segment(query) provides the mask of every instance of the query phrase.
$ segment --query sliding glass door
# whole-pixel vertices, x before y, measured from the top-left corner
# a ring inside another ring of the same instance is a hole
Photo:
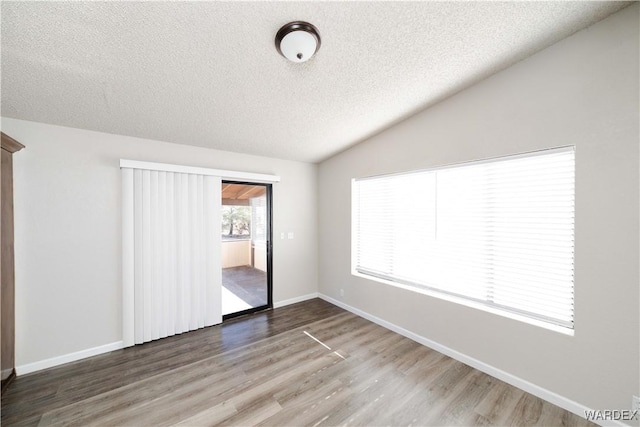
[[[223,181],[221,185],[222,206],[221,213],[222,230],[221,234],[222,298],[222,311],[224,319],[272,307],[271,262],[271,184],[261,184],[245,182]]]
[[[218,324],[227,318],[272,307],[271,248],[271,183],[280,182],[279,176],[121,159],[122,181],[122,307],[123,343],[126,347]]]

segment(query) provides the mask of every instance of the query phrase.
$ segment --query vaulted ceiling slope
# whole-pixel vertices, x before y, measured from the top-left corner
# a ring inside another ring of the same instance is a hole
[[[155,2],[1,2],[2,116],[98,131],[307,162],[319,162],[397,122],[625,7],[627,2]],[[282,25],[297,19],[313,23],[320,30],[322,45],[315,57],[303,64],[291,63],[276,53],[274,36]]]

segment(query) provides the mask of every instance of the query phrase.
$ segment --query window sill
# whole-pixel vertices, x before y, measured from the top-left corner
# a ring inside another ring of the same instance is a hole
[[[365,274],[352,270],[351,272],[353,276],[381,283],[443,300],[462,305],[525,323],[542,328],[568,336],[574,336],[575,330],[565,327],[549,323],[514,313],[487,306],[479,303],[455,296],[426,289],[411,286],[381,278]]]

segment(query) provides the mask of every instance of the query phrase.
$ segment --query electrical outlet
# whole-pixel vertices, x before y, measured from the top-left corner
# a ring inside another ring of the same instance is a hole
[[[632,406],[631,410],[634,411],[640,411],[640,397],[636,396],[632,396]]]
[[[340,296],[343,297],[344,297],[344,289],[340,289]]]

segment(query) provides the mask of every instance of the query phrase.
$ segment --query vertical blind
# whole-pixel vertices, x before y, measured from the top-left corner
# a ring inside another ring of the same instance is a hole
[[[409,173],[353,180],[353,270],[357,273],[467,299],[483,305],[573,329],[574,273],[574,147],[569,147]]]
[[[123,270],[126,292],[131,288],[133,293],[132,305],[133,330],[127,333],[125,324],[125,344],[141,343],[220,323],[222,319],[220,302],[221,286],[220,246],[221,224],[221,177],[141,169],[123,168]]]

